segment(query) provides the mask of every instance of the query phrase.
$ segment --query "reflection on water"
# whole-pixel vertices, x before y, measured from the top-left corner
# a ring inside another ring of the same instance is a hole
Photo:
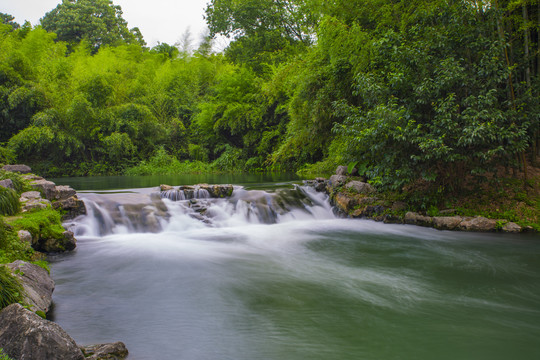
[[[115,213],[107,230],[97,230],[105,220],[96,218],[94,213],[76,220],[71,226],[80,233],[77,252],[53,258],[52,273],[57,285],[54,295],[56,320],[81,344],[121,340],[126,343],[133,359],[291,359],[539,359],[540,352],[540,239],[536,236],[458,233],[400,225],[387,225],[365,220],[336,219],[323,196],[299,187],[267,191],[237,187],[231,200],[211,200],[206,206],[205,220],[195,216],[187,201],[174,201],[159,198],[163,205],[156,205],[150,189],[133,190],[122,201],[124,194],[80,194],[85,201],[103,207],[102,218],[119,208],[139,204],[140,209],[163,206],[159,230],[125,226],[127,214]],[[272,222],[263,216],[249,216],[262,208],[270,209],[276,214]]]

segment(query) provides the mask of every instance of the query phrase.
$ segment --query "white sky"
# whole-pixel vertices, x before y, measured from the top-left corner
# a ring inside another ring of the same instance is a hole
[[[123,17],[128,23],[128,28],[139,27],[148,46],[155,46],[159,42],[172,45],[180,39],[187,28],[191,31],[194,46],[200,42],[201,35],[205,32],[206,26],[203,16],[207,3],[211,0],[113,0],[113,4],[122,6]],[[14,16],[16,22],[22,25],[27,19],[33,25],[38,25],[40,18],[59,4],[62,0],[0,0],[0,11]]]

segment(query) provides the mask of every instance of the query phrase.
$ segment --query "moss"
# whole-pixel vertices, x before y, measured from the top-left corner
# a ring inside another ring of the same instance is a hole
[[[16,214],[20,212],[21,206],[20,207],[19,197],[16,191],[14,190],[3,187],[0,187],[0,215],[12,215]]]
[[[24,213],[19,217],[14,219],[9,223],[17,230],[26,230],[30,232],[34,238],[43,239],[63,239],[65,230],[62,225],[62,221],[60,213],[50,208],[46,208],[48,209],[36,210]]]
[[[3,218],[0,217],[0,264],[10,263],[16,260],[30,261],[36,258],[35,252],[28,243],[20,241],[14,228],[6,224]]]

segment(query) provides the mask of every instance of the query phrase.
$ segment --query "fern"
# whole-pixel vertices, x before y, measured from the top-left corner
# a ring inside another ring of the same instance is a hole
[[[0,265],[0,310],[8,306],[8,305],[22,301],[23,297],[23,287],[16,278],[12,275],[10,270],[6,266]]]
[[[5,215],[9,216],[17,214],[21,208],[17,192],[11,189],[0,187],[0,215]]]

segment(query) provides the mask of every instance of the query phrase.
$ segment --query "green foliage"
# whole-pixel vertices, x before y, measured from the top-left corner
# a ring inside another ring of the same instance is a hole
[[[13,172],[2,170],[0,168],[0,180],[11,179],[15,190],[18,194],[19,194],[25,191],[29,191],[30,187],[27,180],[23,179],[22,175]]]
[[[12,21],[15,19],[12,15],[0,12],[0,22],[3,24],[10,25],[14,31],[15,30],[19,28],[20,28],[20,24],[16,23],[18,22]]]
[[[13,228],[5,223],[3,218],[0,217],[0,264],[9,263],[18,260],[31,261],[34,254],[34,251],[28,243],[20,241],[16,233]]]
[[[8,216],[17,214],[20,210],[20,206],[19,197],[16,191],[5,187],[0,187],[0,215],[8,215]]]
[[[4,265],[0,265],[0,310],[6,307],[11,304],[21,302],[23,299],[23,290],[22,286],[16,278],[12,275],[10,270]]]
[[[164,148],[159,148],[154,155],[147,161],[143,160],[140,164],[127,169],[125,172],[126,175],[149,175],[156,174],[163,175],[192,173],[209,173],[213,172],[211,165],[198,161],[189,162],[189,161],[180,162],[175,156],[168,154]]]
[[[34,238],[50,239],[63,239],[63,234],[65,230],[62,225],[62,219],[60,213],[50,208],[46,208],[48,209],[36,210],[23,213],[18,217],[9,222],[15,230],[28,230]]]
[[[9,357],[9,356],[4,353],[2,348],[0,348],[0,360],[13,360],[13,359]]]

